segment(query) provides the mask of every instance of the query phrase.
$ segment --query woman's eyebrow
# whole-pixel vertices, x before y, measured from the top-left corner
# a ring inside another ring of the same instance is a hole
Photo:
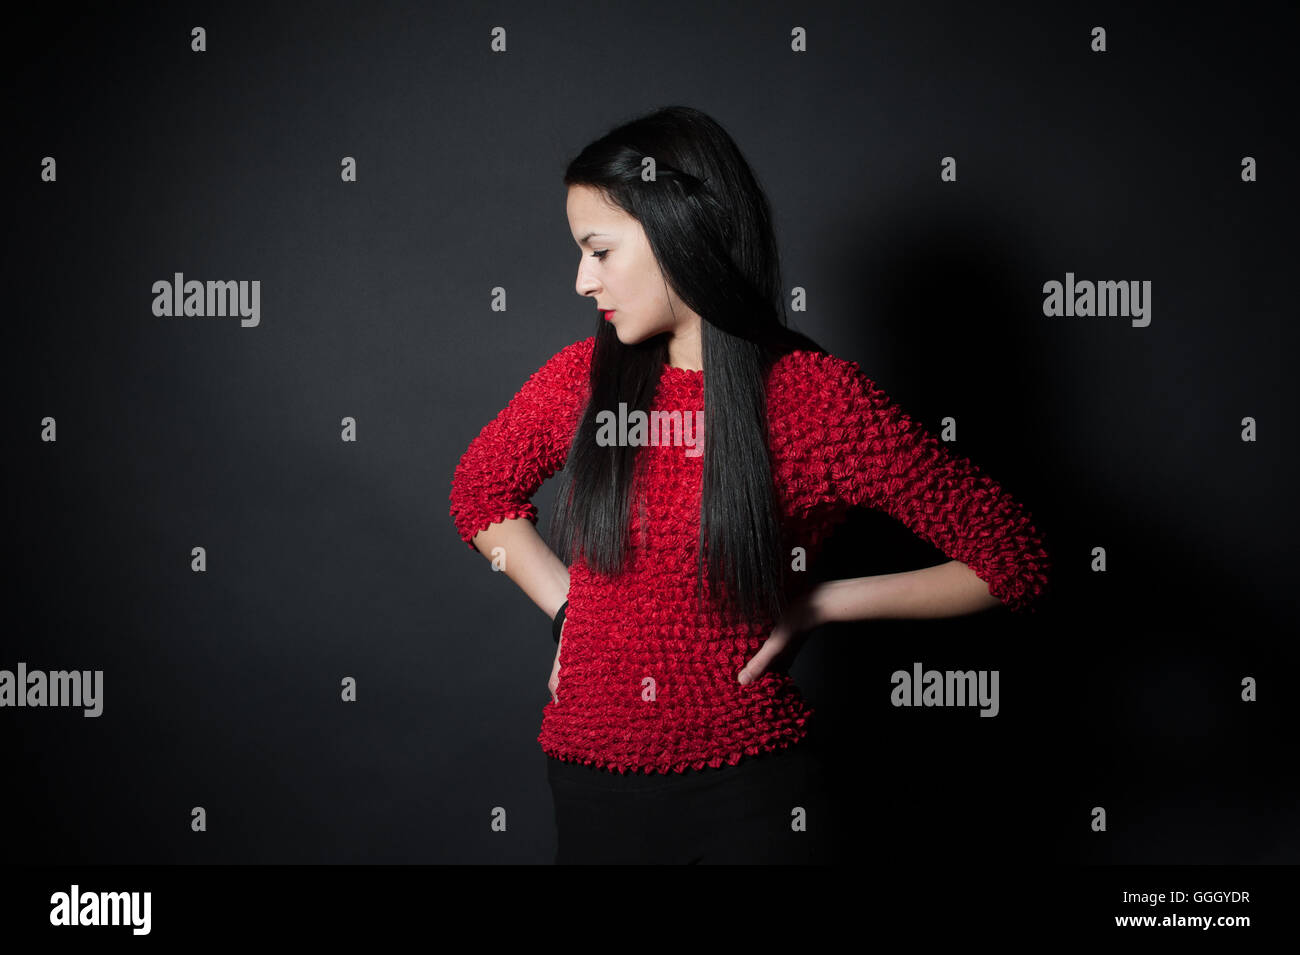
[[[591,237],[598,236],[612,237],[612,234],[597,232],[589,232],[580,239],[577,240],[579,244],[586,244]]]

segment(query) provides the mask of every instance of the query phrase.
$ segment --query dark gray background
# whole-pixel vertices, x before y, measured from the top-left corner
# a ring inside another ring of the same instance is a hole
[[[597,330],[594,306],[573,292],[578,252],[564,216],[563,162],[612,125],[664,104],[696,105],[728,127],[770,192],[789,285],[807,288],[810,306],[795,325],[862,369],[929,429],[955,415],[962,452],[1029,507],[1057,564],[1053,595],[1037,616],[832,626],[811,639],[793,671],[832,736],[845,859],[985,867],[994,860],[1145,863],[1297,862],[1294,437],[1295,104],[1288,20],[1276,12],[1160,17],[1095,3],[985,15],[962,5],[735,5],[497,4],[481,9],[419,4],[166,5],[44,13],[6,35],[8,227],[5,234],[8,584],[1,668],[105,670],[105,715],[92,721],[71,710],[2,710],[5,856],[37,862],[550,862],[555,841],[538,732],[554,650],[548,618],[454,534],[447,499],[453,467],[469,442],[548,356]],[[1001,714],[892,708],[889,675],[912,664],[1001,670]],[[1152,280],[1154,321],[1044,318],[1041,285],[1070,271],[1081,279]],[[153,317],[151,284],[178,271],[190,278],[261,280],[263,321]],[[835,538],[841,576],[913,569],[945,558],[884,516],[863,512]],[[358,158],[359,183],[339,182],[340,157]],[[789,52],[791,26],[808,28],[809,53]],[[339,681],[358,678],[359,703],[339,703]],[[341,417],[359,420],[359,443],[339,442]],[[959,182],[939,182],[939,159],[957,157]],[[1243,155],[1258,159],[1260,182],[1238,181]],[[58,444],[38,441],[43,416],[58,418]],[[1109,52],[1089,52],[1092,26],[1108,28]],[[189,572],[192,546],[208,548],[208,573]],[[1259,679],[1259,702],[1238,701],[1244,675]],[[38,180],[43,156],[58,158],[58,184]],[[207,808],[209,832],[190,832],[190,807]],[[1089,572],[1092,547],[1107,548],[1109,573]],[[1237,438],[1244,415],[1259,420],[1257,444]],[[509,832],[489,831],[491,807],[508,809]],[[189,51],[193,25],[207,27],[208,53]],[[508,54],[488,51],[496,25],[508,29]],[[1088,829],[1096,805],[1108,809],[1109,832]],[[496,285],[509,290],[508,312],[488,308]],[[553,483],[535,498],[548,520]]]

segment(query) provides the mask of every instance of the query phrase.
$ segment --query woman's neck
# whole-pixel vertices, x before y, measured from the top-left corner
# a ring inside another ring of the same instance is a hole
[[[675,332],[668,338],[668,364],[674,367],[691,371],[703,371],[702,348],[699,323],[697,319],[686,328]]]

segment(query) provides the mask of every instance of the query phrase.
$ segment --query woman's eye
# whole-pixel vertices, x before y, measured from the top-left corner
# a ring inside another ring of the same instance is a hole
[[[599,250],[593,252],[592,256],[602,260],[603,261],[604,257],[607,255],[609,250]]]

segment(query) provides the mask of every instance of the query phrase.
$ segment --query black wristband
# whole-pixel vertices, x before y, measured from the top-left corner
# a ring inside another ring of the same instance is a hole
[[[560,641],[561,633],[568,601],[567,599],[561,606],[553,619],[553,637],[557,645]]]

